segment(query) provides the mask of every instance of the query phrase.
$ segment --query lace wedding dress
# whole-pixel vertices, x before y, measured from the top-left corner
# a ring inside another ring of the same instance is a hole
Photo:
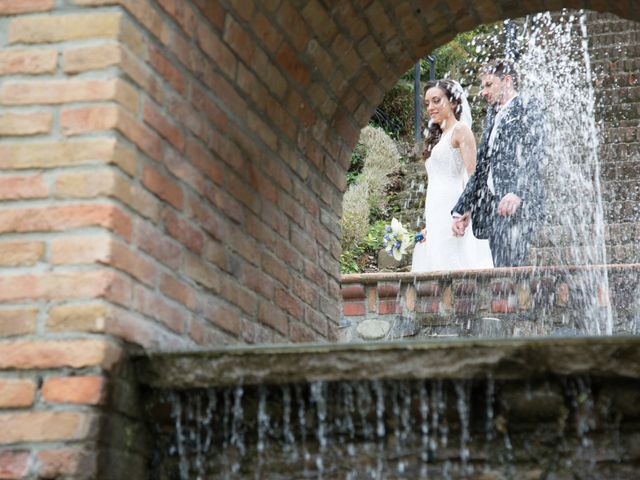
[[[460,152],[451,146],[451,138],[454,127],[442,135],[440,141],[434,146],[430,157],[425,164],[428,176],[428,184],[425,205],[426,241],[415,245],[413,255],[411,272],[421,272],[493,268],[493,263],[488,240],[480,240],[474,237],[470,225],[463,237],[454,237],[452,231],[452,222],[451,211],[462,192],[465,184],[468,179]]]

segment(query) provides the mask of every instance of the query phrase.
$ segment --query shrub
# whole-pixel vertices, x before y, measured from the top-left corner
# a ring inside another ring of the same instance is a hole
[[[352,156],[351,181],[343,197],[343,212],[341,221],[342,233],[342,242],[341,269],[343,273],[362,271],[362,256],[382,247],[382,225],[376,224],[373,229],[370,225],[372,217],[386,210],[385,188],[390,181],[389,175],[398,168],[400,161],[400,155],[394,142],[382,129],[370,126],[366,126],[361,132],[359,142]],[[360,163],[361,171],[357,174]]]

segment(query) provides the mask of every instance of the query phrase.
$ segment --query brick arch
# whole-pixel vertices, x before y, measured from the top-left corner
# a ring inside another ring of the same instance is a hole
[[[604,1],[594,2],[588,0],[548,1],[543,0],[523,2],[491,1],[468,4],[460,2],[439,2],[424,0],[417,2],[402,2],[382,1],[368,2],[356,24],[361,20],[367,21],[366,34],[361,38],[356,37],[352,46],[366,62],[361,62],[360,67],[350,75],[335,93],[339,105],[330,122],[348,145],[353,145],[356,132],[367,123],[374,109],[397,80],[400,73],[407,71],[416,60],[423,57],[461,33],[471,30],[479,25],[491,23],[507,18],[516,18],[543,11],[556,11],[564,8],[589,10],[612,13],[622,18],[636,21],[640,20],[640,8],[634,1],[608,2]],[[327,14],[334,15],[330,9]],[[345,53],[345,62],[349,61]]]
[[[0,8],[9,29],[0,46],[0,103],[11,112],[1,118],[0,158],[7,174],[0,212],[0,236],[12,271],[7,274],[13,290],[2,289],[0,300],[7,302],[53,302],[39,311],[40,327],[32,311],[16,307],[15,314],[28,316],[20,328],[0,326],[6,335],[98,331],[148,348],[254,342],[302,341],[334,338],[339,315],[340,281],[338,270],[341,204],[348,161],[359,132],[388,89],[413,62],[459,33],[480,24],[546,9],[589,7],[631,19],[640,18],[637,2],[556,1],[490,2],[358,0],[344,1],[70,0],[64,9],[51,0],[7,1]],[[92,298],[104,303],[87,308]]]
[[[347,161],[360,129],[388,89],[413,61],[454,36],[479,24],[545,9],[589,8],[640,21],[637,1],[554,1],[302,0],[1,0],[0,17],[6,29],[0,37],[0,392],[0,426],[0,469],[13,478],[58,477],[97,478],[146,477],[146,453],[124,448],[123,443],[137,444],[135,418],[140,414],[123,383],[131,381],[129,369],[120,367],[130,346],[161,350],[217,345],[332,340],[338,327],[340,288],[338,269],[341,204]]]

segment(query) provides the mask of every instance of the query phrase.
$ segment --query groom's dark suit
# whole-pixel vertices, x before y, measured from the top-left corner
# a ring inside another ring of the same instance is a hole
[[[494,108],[490,108],[481,144],[478,149],[476,169],[451,213],[462,214],[471,211],[473,231],[478,238],[489,238],[495,267],[523,265],[526,260],[533,234],[544,216],[543,199],[544,195],[541,174],[542,166],[546,161],[543,143],[543,121],[540,108],[532,102],[525,102],[519,94],[511,101],[498,124],[494,139],[490,146],[490,137],[496,115]],[[513,216],[501,216],[496,213],[499,202],[510,191],[523,201]],[[491,193],[487,184],[491,169],[495,194]]]

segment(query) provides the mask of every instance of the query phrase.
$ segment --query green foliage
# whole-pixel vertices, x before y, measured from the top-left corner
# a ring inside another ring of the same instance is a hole
[[[478,67],[490,58],[502,55],[500,50],[502,43],[494,40],[500,38],[502,25],[498,22],[493,24],[481,25],[470,31],[458,34],[452,40],[433,51],[431,55],[435,60],[435,78],[456,78],[464,87],[476,81]],[[427,82],[430,77],[430,65],[428,59],[424,58],[421,61],[421,82]],[[413,86],[414,70],[412,66],[403,76],[400,82],[409,82]]]
[[[363,142],[358,142],[355,147],[352,153],[351,157],[351,161],[349,169],[347,173],[347,184],[348,186],[353,184],[361,173],[364,166],[364,162],[366,155],[366,147]]]
[[[389,222],[381,220],[369,225],[367,235],[358,241],[349,248],[343,250],[340,259],[340,273],[358,273],[363,271],[369,256],[373,256],[377,257],[378,251],[383,248],[383,237],[385,233],[385,227]]]
[[[376,109],[371,119],[371,124],[382,128],[388,135],[397,140],[413,136],[414,109],[413,98],[413,84],[401,78],[385,95],[381,103]]]

